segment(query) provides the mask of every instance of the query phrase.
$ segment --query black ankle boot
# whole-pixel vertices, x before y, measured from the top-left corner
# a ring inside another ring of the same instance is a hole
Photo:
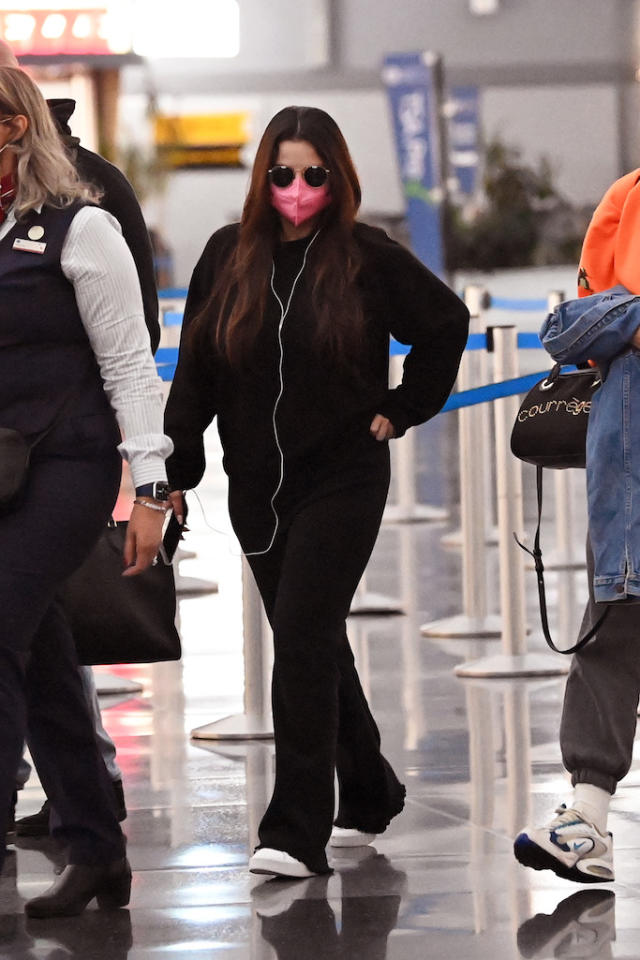
[[[25,913],[32,918],[47,918],[79,915],[93,898],[97,898],[99,909],[115,909],[126,906],[129,902],[131,883],[131,870],[128,859],[124,858],[104,865],[92,866],[71,864],[67,866],[53,885],[41,896],[28,901],[25,906]]]
[[[15,831],[18,836],[47,836],[49,832],[50,803],[46,799],[40,810],[34,814],[18,819],[15,823]]]

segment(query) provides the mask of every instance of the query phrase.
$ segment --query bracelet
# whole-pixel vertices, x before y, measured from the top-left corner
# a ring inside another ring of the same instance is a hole
[[[162,505],[144,500],[139,499],[135,498],[133,502],[135,505],[139,505],[155,511],[166,513],[167,506]]]

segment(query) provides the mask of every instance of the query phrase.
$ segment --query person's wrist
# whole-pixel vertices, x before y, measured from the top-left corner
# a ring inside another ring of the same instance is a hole
[[[165,504],[169,501],[170,487],[166,481],[156,481],[140,485],[135,488],[135,498],[141,500],[149,500]]]
[[[168,510],[170,505],[168,501],[161,501],[150,498],[135,498],[133,502],[134,506],[138,506],[160,513],[164,515]]]

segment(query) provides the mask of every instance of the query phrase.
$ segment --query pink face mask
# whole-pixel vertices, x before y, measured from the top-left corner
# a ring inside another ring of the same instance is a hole
[[[310,187],[302,177],[296,176],[293,182],[287,187],[277,187],[271,184],[271,201],[273,206],[279,213],[296,226],[313,217],[327,207],[331,201],[331,196],[327,183],[321,187]]]

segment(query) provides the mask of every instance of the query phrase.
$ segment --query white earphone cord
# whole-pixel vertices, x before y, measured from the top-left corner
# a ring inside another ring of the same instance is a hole
[[[284,454],[280,444],[276,420],[277,410],[284,391],[283,366],[284,355],[282,339],[282,331],[284,323],[289,311],[296,287],[305,267],[309,250],[319,234],[320,230],[317,230],[306,247],[302,264],[295,278],[285,307],[274,286],[275,270],[275,262],[272,262],[272,266],[270,283],[271,289],[280,307],[281,313],[278,329],[278,340],[280,356],[279,363],[279,379],[280,385],[278,395],[275,402],[272,414],[272,420],[274,436],[280,459],[280,471],[278,483],[270,501],[270,507],[275,518],[275,524],[272,536],[268,546],[264,549],[259,551],[246,552],[244,556],[260,556],[269,552],[273,545],[279,528],[279,517],[274,503],[284,481]]]

